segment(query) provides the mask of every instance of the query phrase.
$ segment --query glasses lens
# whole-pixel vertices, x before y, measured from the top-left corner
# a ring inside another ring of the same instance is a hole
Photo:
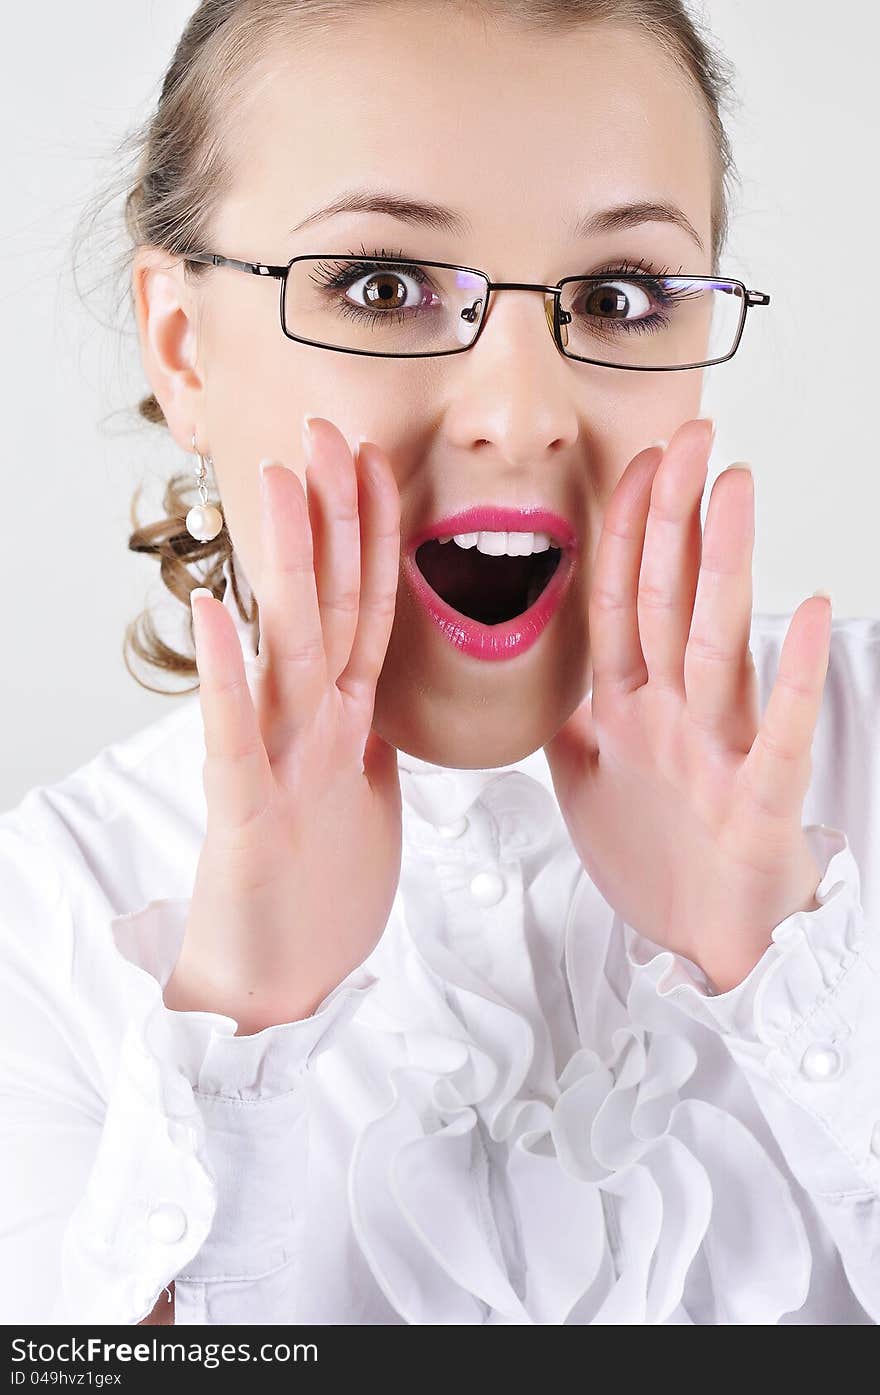
[[[467,348],[476,336],[487,296],[487,279],[468,270],[429,263],[409,263],[396,259],[309,257],[295,261],[287,276],[285,295],[285,323],[287,332],[315,344],[375,354],[434,354]]]
[[[560,300],[562,342],[568,355],[618,367],[647,368],[669,368],[706,364],[728,358],[736,342],[745,310],[743,287],[738,282],[680,276],[660,278],[642,276],[621,278],[611,275],[600,278],[569,280],[563,285]]]

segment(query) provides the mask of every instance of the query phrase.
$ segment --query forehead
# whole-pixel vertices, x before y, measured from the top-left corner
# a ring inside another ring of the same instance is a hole
[[[360,12],[335,23],[331,34],[297,36],[268,52],[251,74],[250,93],[233,127],[234,187],[226,208],[229,229],[284,233],[309,212],[355,186],[399,189],[465,210],[474,229],[472,238],[454,238],[455,246],[496,241],[568,245],[577,214],[633,198],[663,197],[680,205],[709,245],[713,168],[709,122],[695,88],[655,41],[633,29],[599,25],[540,35],[512,23],[487,22],[466,10],[452,18],[439,8],[391,6]],[[386,215],[343,214],[305,233],[306,240],[328,246],[349,229],[395,231]],[[425,255],[439,255],[450,247],[450,234],[420,227],[417,240]],[[694,248],[681,230],[654,228],[672,249]]]

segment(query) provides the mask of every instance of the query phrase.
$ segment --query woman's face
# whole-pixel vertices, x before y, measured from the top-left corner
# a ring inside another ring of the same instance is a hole
[[[262,65],[234,135],[236,186],[217,214],[207,251],[282,265],[297,254],[341,254],[362,249],[481,268],[495,281],[546,282],[634,261],[692,274],[711,273],[711,205],[714,166],[709,124],[697,95],[656,44],[630,30],[602,27],[537,38],[512,24],[488,23],[474,14],[393,6],[356,15],[336,27],[332,39],[269,57]],[[384,740],[421,759],[459,768],[488,768],[516,761],[547,743],[583,699],[591,684],[588,608],[592,566],[607,501],[632,456],[700,412],[701,372],[626,372],[569,360],[554,346],[540,293],[507,289],[493,293],[486,323],[473,350],[448,357],[395,360],[332,352],[285,339],[278,318],[278,283],[219,268],[198,285],[186,282],[179,266],[145,279],[142,337],[149,376],[179,446],[189,452],[194,429],[203,453],[210,453],[234,550],[259,601],[262,563],[258,463],[266,455],[284,461],[305,479],[300,425],[305,414],[331,419],[353,447],[362,435],[387,452],[401,495],[401,551],[431,524],[476,505],[551,509],[571,525],[579,542],[565,599],[535,644],[511,657],[487,661],[451,642],[417,599],[401,567],[394,627],[377,691],[374,725]],[[352,189],[390,192],[456,209],[469,226],[457,233],[375,212],[343,212],[291,233],[308,215]],[[681,209],[703,244],[672,222],[652,221],[590,237],[573,235],[577,217],[631,201],[665,202]]]

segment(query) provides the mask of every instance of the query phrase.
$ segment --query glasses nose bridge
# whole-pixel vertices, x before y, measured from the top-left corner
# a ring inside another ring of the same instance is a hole
[[[492,291],[504,289],[529,290],[542,293],[544,297],[544,304],[545,316],[551,337],[558,348],[557,336],[555,325],[555,316],[557,299],[562,293],[561,287],[535,283],[509,282],[494,282],[489,279],[487,289],[487,302],[484,319],[488,315],[491,302]]]

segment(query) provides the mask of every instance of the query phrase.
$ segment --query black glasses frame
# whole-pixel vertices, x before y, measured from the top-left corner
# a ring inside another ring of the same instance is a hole
[[[321,259],[350,259],[336,254],[303,254],[293,258],[284,266],[245,261],[211,253],[185,253],[182,260],[219,267],[227,267],[258,276],[281,280],[280,313],[282,331],[290,340],[331,351],[373,357],[410,358],[448,356],[469,351],[477,343],[486,322],[492,291],[502,289],[534,290],[544,293],[547,323],[559,351],[570,360],[626,371],[684,371],[712,366],[729,360],[736,353],[743,335],[747,312],[752,307],[770,305],[770,294],[748,289],[743,282],[734,278],[702,275],[685,277],[690,281],[720,282],[740,288],[742,309],[733,348],[723,357],[687,365],[651,367],[614,364],[569,353],[562,341],[561,328],[571,317],[560,307],[560,297],[564,286],[574,281],[593,280],[601,282],[602,277],[574,276],[565,278],[555,285],[543,285],[539,283],[494,282],[481,270],[438,261],[415,261],[411,258],[368,258],[370,264],[411,266],[415,264],[462,271],[478,277],[486,283],[486,294],[479,326],[473,340],[460,348],[424,353],[387,353],[379,351],[354,349],[325,344],[293,334],[286,325],[285,308],[287,278],[293,266],[299,261]],[[646,274],[627,275],[625,280],[655,282],[660,278]]]

